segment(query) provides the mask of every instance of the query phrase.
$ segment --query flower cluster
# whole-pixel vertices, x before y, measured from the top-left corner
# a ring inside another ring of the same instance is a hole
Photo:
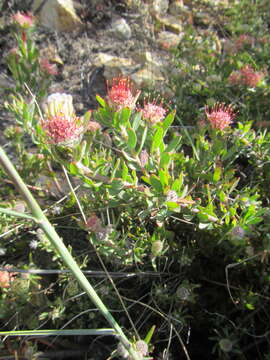
[[[11,284],[11,283],[14,279],[15,274],[11,272],[5,271],[0,271],[0,287],[3,288],[9,288]]]
[[[56,93],[49,96],[46,103],[44,105],[44,118],[42,121],[42,127],[46,134],[49,143],[54,144],[64,144],[76,142],[80,139],[84,129],[80,123],[80,119],[76,117],[72,102],[72,96],[65,94]]]
[[[107,241],[109,236],[113,230],[112,226],[111,225],[103,226],[101,220],[94,214],[93,214],[86,220],[86,224],[84,226],[85,229],[92,232],[96,235],[97,239],[101,241]]]
[[[235,113],[231,105],[227,106],[223,103],[216,103],[211,109],[207,106],[205,107],[205,111],[207,118],[211,125],[214,129],[223,130],[229,126],[232,122],[235,117]]]
[[[228,39],[224,44],[224,50],[229,54],[235,54],[242,50],[246,47],[248,46],[249,47],[253,45],[255,41],[255,39],[249,35],[245,34],[241,34],[237,39],[233,41]]]
[[[33,27],[34,23],[34,18],[33,14],[29,13],[23,14],[25,13],[19,12],[18,12],[12,16],[12,20],[23,29],[27,29]]]
[[[249,35],[245,34],[241,34],[238,39],[236,39],[235,43],[235,47],[236,51],[238,51],[242,50],[245,46],[249,46],[253,45],[254,41],[254,38]]]
[[[140,91],[135,89],[128,78],[118,78],[114,78],[111,85],[107,82],[108,92],[107,90],[108,105],[116,111],[120,111],[124,108],[128,108],[132,110],[135,108],[137,100],[140,94]]]
[[[47,58],[41,58],[39,61],[40,67],[42,71],[46,74],[51,75],[57,75],[58,73],[58,72],[57,68],[55,64],[51,64]]]
[[[155,124],[161,121],[165,118],[167,110],[164,108],[162,102],[159,103],[161,104],[157,104],[157,100],[153,100],[152,102],[148,101],[146,101],[144,102],[144,106],[141,110],[142,114],[142,118],[149,122],[151,124]]]
[[[228,79],[229,83],[232,85],[242,85],[253,88],[257,86],[263,79],[265,75],[264,72],[259,72],[254,70],[250,65],[246,65],[238,71],[233,71],[230,75]]]

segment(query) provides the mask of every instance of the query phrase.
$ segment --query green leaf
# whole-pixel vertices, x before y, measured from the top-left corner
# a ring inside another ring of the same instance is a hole
[[[160,193],[163,192],[163,187],[161,182],[157,176],[155,175],[151,175],[150,179],[150,183],[156,191]]]
[[[181,172],[178,179],[175,180],[172,185],[171,189],[177,192],[180,192],[181,188],[182,188],[184,175],[183,172]]]
[[[216,183],[220,180],[222,171],[222,168],[220,166],[216,166],[214,172],[213,178],[213,182]]]
[[[159,164],[160,168],[166,168],[169,164],[171,160],[171,158],[170,154],[166,153],[168,152],[163,152],[161,155],[160,159],[160,163]]]
[[[136,147],[137,141],[137,137],[135,132],[132,128],[128,128],[127,130],[128,136],[128,145],[130,149],[134,149]]]
[[[126,162],[122,161],[122,180],[125,181],[126,181],[128,174],[128,168],[125,163]]]
[[[145,343],[148,344],[149,344],[153,335],[154,331],[156,327],[157,326],[153,325],[147,334],[144,340]]]
[[[222,202],[226,202],[227,201],[227,197],[225,193],[222,191],[221,191],[218,193],[220,201]]]
[[[96,95],[96,99],[100,105],[104,108],[106,107],[106,104],[104,99],[103,99],[98,95]]]
[[[142,135],[141,142],[139,149],[137,153],[137,155],[141,153],[142,150],[147,136],[148,128],[149,127],[145,126],[144,131]]]
[[[120,117],[120,124],[123,125],[127,125],[127,123],[128,123],[132,112],[131,111],[129,108],[123,108],[120,113],[119,115]]]
[[[165,188],[168,184],[169,176],[168,171],[160,170],[159,171],[159,177],[161,184],[162,182],[162,187]]]
[[[69,166],[69,170],[72,175],[78,175],[80,172],[78,168],[75,163],[70,163]]]
[[[249,303],[247,303],[246,306],[247,309],[250,310],[254,310],[255,308],[253,304]]]
[[[140,124],[141,120],[142,113],[141,112],[137,112],[134,117],[133,119],[132,126],[132,127],[134,130],[135,131],[137,130]]]
[[[169,201],[167,202],[166,203],[166,204],[170,211],[171,210],[178,209],[180,207],[178,203]]]
[[[143,176],[140,178],[146,183],[150,185],[151,183],[149,177]]]
[[[164,135],[165,135],[168,129],[173,122],[174,120],[175,115],[175,111],[173,111],[169,113],[163,121],[162,124],[163,132],[164,130]]]
[[[162,128],[159,127],[156,131],[153,138],[151,149],[151,153],[153,153],[160,145],[163,139],[164,132]]]
[[[179,145],[181,140],[181,136],[175,136],[172,140],[168,145],[166,148],[166,152],[176,151]]]

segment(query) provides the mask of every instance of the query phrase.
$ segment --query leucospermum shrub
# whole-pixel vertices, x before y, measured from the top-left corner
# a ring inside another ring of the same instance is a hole
[[[175,91],[175,98],[166,100],[143,95],[128,78],[120,77],[108,82],[106,98],[97,97],[98,109],[88,111],[80,118],[76,113],[76,104],[71,94],[56,93],[38,98],[39,110],[30,94],[14,97],[8,108],[15,114],[20,128],[5,131],[18,150],[23,148],[24,132],[30,135],[38,150],[36,155],[20,157],[22,175],[33,185],[41,172],[57,177],[64,171],[76,190],[69,195],[61,180],[60,189],[67,198],[62,206],[53,207],[48,212],[78,260],[82,268],[91,268],[94,260],[89,255],[89,248],[94,249],[110,269],[146,273],[138,280],[122,280],[119,292],[128,306],[136,302],[130,315],[135,322],[143,313],[152,325],[158,323],[153,342],[158,349],[171,331],[190,340],[185,342],[188,353],[208,342],[205,358],[213,356],[222,359],[257,351],[249,344],[261,334],[267,334],[269,330],[267,316],[269,277],[268,259],[270,248],[269,182],[270,136],[268,130],[255,128],[261,120],[267,121],[269,86],[264,62],[267,44],[248,34],[233,34],[231,47],[221,43],[215,34],[197,34],[190,28],[183,38],[179,52],[189,60],[180,62],[171,86]],[[61,274],[58,285],[63,296],[59,297],[56,291],[47,308],[39,314],[39,321],[50,321],[60,328],[67,319],[65,306],[74,317],[90,306],[85,300],[73,301],[78,290],[66,274]],[[36,229],[32,229],[35,239],[28,251],[35,265],[39,266],[42,255],[53,252],[47,241]],[[123,311],[110,283],[99,288],[100,293],[108,298],[110,307]],[[97,314],[91,314],[91,321],[98,327],[101,322]],[[49,266],[62,268],[56,254],[53,261]],[[76,323],[83,327],[88,320],[80,316]],[[147,332],[149,326],[143,322],[135,324]],[[147,270],[154,270],[157,277],[146,275]],[[10,224],[3,216],[3,228]],[[42,306],[48,299],[40,299]],[[171,109],[171,103],[176,104],[176,108]],[[7,248],[7,256],[13,250]]]

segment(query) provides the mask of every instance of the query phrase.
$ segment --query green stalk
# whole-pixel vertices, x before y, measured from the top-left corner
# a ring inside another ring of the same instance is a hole
[[[62,260],[71,271],[83,289],[88,295],[92,301],[99,309],[99,310],[108,322],[116,332],[119,337],[119,339],[130,355],[133,360],[141,360],[141,358],[132,346],[119,325],[111,314],[85,276],[57,233],[42,211],[37,202],[28,189],[13,165],[1,147],[0,148],[0,163],[28,205],[34,217],[51,242],[54,246],[56,250],[61,256]]]
[[[5,331],[0,331],[0,336],[54,336],[58,336],[62,335],[67,336],[85,336],[83,335],[93,336],[91,335],[98,336],[115,335],[115,331],[112,329],[73,329],[75,330],[72,329],[68,330],[27,330]]]

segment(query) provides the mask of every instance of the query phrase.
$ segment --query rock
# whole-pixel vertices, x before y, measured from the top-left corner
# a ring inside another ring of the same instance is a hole
[[[153,0],[152,7],[154,13],[159,14],[163,14],[167,13],[169,6],[169,1],[167,0]]]
[[[138,63],[142,64],[143,65],[147,64],[151,66],[154,66],[159,67],[163,66],[166,61],[162,58],[160,57],[160,53],[158,53],[156,54],[147,50],[145,51],[141,50],[143,51],[137,51],[132,54],[132,58]]]
[[[196,25],[200,25],[209,26],[212,21],[212,20],[208,13],[204,12],[202,12],[194,11],[193,17],[194,15],[194,21]]]
[[[158,33],[157,42],[160,46],[162,48],[166,50],[169,50],[178,46],[180,42],[181,38],[182,37],[178,35],[167,31],[162,31]]]
[[[169,13],[172,15],[181,15],[183,11],[184,3],[183,5],[183,0],[176,0],[172,2],[169,7]]]
[[[133,61],[132,59],[119,57],[107,54],[108,53],[98,53],[96,57],[95,57],[93,61],[93,65],[97,67],[101,67],[104,66],[104,74],[103,74],[106,79],[111,79],[111,78],[123,75],[125,76],[137,70],[140,65]]]
[[[35,0],[33,5],[32,10],[37,16],[40,22],[40,24],[51,29],[52,30],[69,32],[74,30],[82,25],[81,21],[75,12],[74,7],[72,0],[48,0],[44,2],[43,0]]]
[[[131,38],[132,32],[131,34],[131,29],[130,27],[124,18],[119,18],[112,21],[111,26],[111,33],[115,35],[118,39],[123,40],[127,40]]]
[[[183,29],[182,22],[182,18],[178,16],[166,15],[164,16],[160,16],[156,17],[157,21],[166,28],[165,29],[165,30],[170,31],[174,33],[179,34],[181,33]]]
[[[135,64],[132,59],[119,57],[115,56],[105,53],[100,52],[97,55],[94,59],[92,64],[98,67],[106,65],[104,66],[107,66],[114,67],[118,65],[122,66],[126,66],[128,67],[134,65],[136,65]]]
[[[156,68],[146,67],[145,65],[145,67],[141,69],[135,73],[131,74],[130,79],[140,88],[146,86],[146,87],[150,87],[154,86],[156,82],[161,82],[165,81],[165,79],[161,72]]]

